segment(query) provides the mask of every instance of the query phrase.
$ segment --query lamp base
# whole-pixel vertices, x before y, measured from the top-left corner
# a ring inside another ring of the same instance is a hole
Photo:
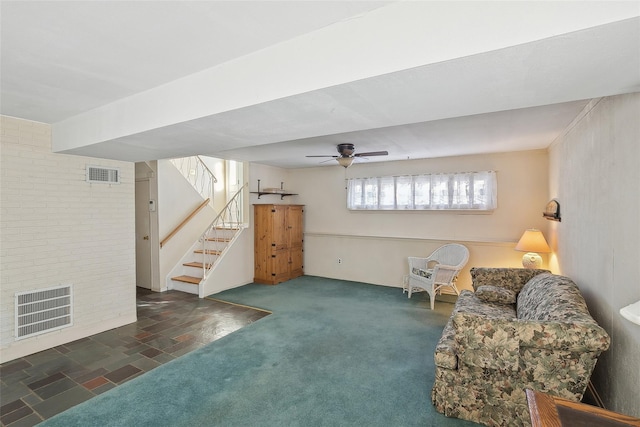
[[[530,252],[524,255],[522,259],[522,264],[524,268],[531,269],[537,269],[541,268],[542,264],[542,259],[540,255],[536,253]]]

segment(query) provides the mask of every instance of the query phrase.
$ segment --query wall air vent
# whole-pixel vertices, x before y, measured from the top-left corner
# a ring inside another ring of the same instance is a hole
[[[40,290],[17,293],[15,295],[15,339],[18,340],[67,327],[72,325],[72,288],[69,284]]]
[[[86,181],[90,183],[96,183],[119,184],[120,182],[120,172],[118,168],[110,168],[90,165],[86,165]]]

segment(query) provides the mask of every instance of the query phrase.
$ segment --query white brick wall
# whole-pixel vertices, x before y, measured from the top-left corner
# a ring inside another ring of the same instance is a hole
[[[0,334],[1,362],[28,354],[135,321],[135,259],[134,164],[123,162],[51,153],[51,125],[1,116],[0,121]],[[59,284],[72,284],[74,293],[74,326],[21,341],[14,341],[14,293],[44,288]],[[122,184],[116,185],[85,183],[85,168],[87,164],[120,168]]]

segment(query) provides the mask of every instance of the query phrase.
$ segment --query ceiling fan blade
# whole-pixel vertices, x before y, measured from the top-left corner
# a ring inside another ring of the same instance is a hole
[[[334,161],[336,156],[333,156],[334,158],[329,159],[319,162],[319,164],[323,164],[328,162],[332,162]]]
[[[340,156],[330,155],[308,155],[304,157],[306,157],[310,158],[315,157],[319,157],[336,158]]]
[[[380,156],[384,156],[388,155],[388,152],[386,151],[375,151],[377,152],[372,152],[358,153],[353,156],[358,157],[363,157]]]

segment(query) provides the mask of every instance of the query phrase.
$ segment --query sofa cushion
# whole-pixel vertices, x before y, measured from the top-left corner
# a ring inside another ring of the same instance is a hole
[[[484,285],[491,285],[509,289],[513,291],[517,294],[528,281],[533,277],[542,273],[549,273],[549,270],[536,269],[514,268],[493,268],[473,267],[470,271],[472,281],[472,285],[475,290]]]
[[[422,269],[415,267],[413,268],[412,269],[412,273],[415,275],[427,278],[430,278],[433,273],[433,270],[431,269]]]
[[[484,317],[489,320],[494,319],[516,320],[516,311],[514,306],[509,305],[483,302],[474,292],[467,290],[462,290],[454,307],[451,317],[454,317],[458,313],[462,313]]]
[[[517,298],[517,294],[513,291],[509,289],[501,287],[489,285],[482,285],[476,290],[476,294],[479,299],[485,302],[492,302],[506,304],[514,304]]]
[[[517,298],[517,316],[519,320],[555,321],[570,322],[591,319],[585,302],[576,284],[567,277],[545,273],[536,276],[529,280],[522,289]]]

